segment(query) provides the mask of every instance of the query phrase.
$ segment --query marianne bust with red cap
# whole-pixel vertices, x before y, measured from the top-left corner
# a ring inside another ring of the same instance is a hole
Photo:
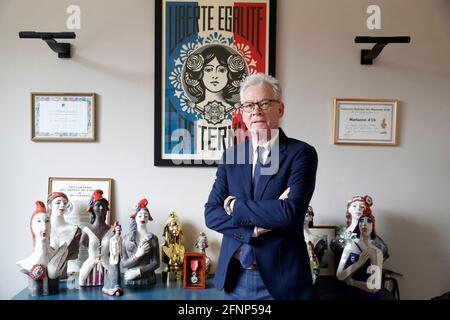
[[[149,221],[153,220],[147,207],[149,201],[144,198],[136,205],[133,211],[130,215],[131,220],[129,233],[125,237],[123,242],[124,256],[122,262],[122,267],[126,269],[124,276],[126,285],[151,285],[156,283],[156,278],[155,271],[160,265],[159,244],[157,236],[152,233],[148,230]]]
[[[32,296],[40,296],[59,293],[59,280],[64,268],[68,251],[65,243],[61,246],[55,249],[50,246],[50,233],[51,229],[50,222],[50,218],[43,202],[37,201],[35,210],[32,214],[30,220],[30,226],[33,242],[34,252],[27,258],[16,263],[21,268],[21,272],[25,273],[28,277],[28,288]]]
[[[106,216],[109,209],[109,202],[103,196],[103,190],[95,190],[92,196],[87,210],[91,215],[91,225],[83,227],[80,244],[88,248],[88,257],[83,264],[80,270],[79,277],[79,286],[104,286],[104,277],[109,265],[109,242],[114,233],[114,229],[110,225],[106,224]]]

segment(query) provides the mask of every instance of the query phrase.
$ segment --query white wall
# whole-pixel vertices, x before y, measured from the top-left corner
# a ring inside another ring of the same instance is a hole
[[[344,224],[345,202],[355,194],[370,194],[373,198],[378,232],[389,245],[391,256],[385,266],[405,274],[400,283],[402,299],[428,299],[450,290],[450,243],[448,203],[450,172],[450,3],[445,0],[401,0],[385,1],[341,0],[278,0],[277,74],[285,90],[286,115],[282,125],[288,135],[307,141],[317,148],[319,156],[317,187],[311,203],[316,213],[316,224]],[[128,229],[127,214],[141,197],[148,197],[154,220],[152,230],[161,238],[162,228],[170,211],[177,211],[183,222],[186,247],[190,250],[199,231],[206,231],[210,241],[209,254],[216,260],[220,244],[220,235],[205,228],[203,210],[216,170],[208,168],[162,168],[153,166],[154,84],[154,1],[61,0],[55,1],[0,0],[0,196],[2,211],[0,241],[2,260],[0,264],[0,298],[9,299],[26,286],[26,277],[19,272],[14,262],[27,256],[32,251],[28,223],[36,200],[46,198],[48,176],[87,177],[109,177],[114,179],[114,201],[116,217],[123,222],[124,230]],[[98,141],[94,143],[39,143],[30,141],[30,92],[96,92],[99,98]],[[332,103],[334,97],[357,98],[395,98],[400,100],[399,129],[400,145],[396,147],[337,146],[331,143]],[[18,39],[18,32],[25,30],[48,31],[65,31],[66,9],[69,4],[80,4],[82,12],[82,27],[73,43],[75,51],[72,59],[58,59],[42,41]],[[360,49],[367,46],[353,44],[356,35],[410,35],[412,44],[387,45],[373,66],[360,66],[359,61]],[[368,31],[365,25],[366,9],[369,4],[379,4],[382,9],[382,31]]]

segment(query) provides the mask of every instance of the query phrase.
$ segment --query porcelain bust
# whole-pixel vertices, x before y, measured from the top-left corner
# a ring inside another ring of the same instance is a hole
[[[88,258],[86,259],[81,267],[79,275],[79,286],[104,286],[104,279],[109,266],[109,242],[114,233],[114,229],[104,221],[109,210],[109,203],[103,196],[103,190],[95,190],[91,198],[88,211],[91,215],[93,222],[90,226],[85,226],[82,231],[82,235],[80,240],[80,244],[88,248]]]
[[[32,214],[30,220],[30,226],[33,242],[34,251],[28,258],[18,261],[17,264],[21,269],[20,271],[28,276],[28,288],[32,296],[42,296],[59,293],[59,278],[63,272],[68,252],[67,244],[65,243],[55,249],[50,246],[50,239],[51,229],[50,218],[45,207],[45,204],[41,201],[37,201],[35,210]]]
[[[51,226],[50,243],[51,247],[56,248],[66,243],[68,247],[67,266],[67,273],[69,277],[77,276],[79,271],[80,266],[77,264],[77,260],[79,252],[79,244],[82,232],[79,227],[66,222],[65,217],[67,213],[69,200],[65,193],[59,192],[53,192],[48,195],[47,202],[47,209],[50,216]]]
[[[355,196],[347,202],[346,219],[346,228],[334,239],[331,242],[330,248],[335,254],[338,260],[339,260],[342,253],[348,241],[355,238],[355,230],[358,224],[359,219],[364,213],[369,212],[372,214],[372,210],[373,202],[372,197],[366,195],[364,196]],[[388,248],[382,238],[377,235],[375,239],[373,239],[373,244],[381,250],[382,250],[384,260],[389,259],[389,253]]]
[[[129,285],[142,286],[152,285],[156,283],[156,277],[155,270],[159,268],[160,264],[160,251],[158,237],[149,231],[149,222],[153,220],[148,209],[148,199],[141,199],[130,215],[131,220],[130,225],[130,230],[123,240],[123,250],[124,254],[122,262],[122,267],[126,270],[124,276],[125,284]]]
[[[195,244],[195,246],[199,251],[200,252],[205,254],[206,258],[206,275],[208,275],[210,271],[211,267],[211,260],[206,254],[206,248],[208,248],[208,242],[206,234],[204,232],[200,232],[200,233]]]
[[[336,276],[340,281],[345,281],[348,286],[348,297],[351,299],[379,299],[378,291],[381,289],[381,282],[383,262],[383,258],[382,251],[374,245],[372,240],[376,238],[375,225],[375,217],[370,213],[366,212],[359,218],[358,223],[355,229],[356,234],[356,238],[349,241],[345,247],[340,260]]]

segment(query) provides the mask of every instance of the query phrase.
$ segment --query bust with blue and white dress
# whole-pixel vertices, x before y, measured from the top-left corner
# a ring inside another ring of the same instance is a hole
[[[123,259],[121,265],[125,271],[124,278],[126,285],[141,286],[146,286],[156,284],[156,277],[155,270],[159,268],[160,264],[159,244],[157,236],[149,231],[149,222],[153,220],[148,208],[148,200],[144,198],[140,200],[130,215],[130,229],[123,240]]]

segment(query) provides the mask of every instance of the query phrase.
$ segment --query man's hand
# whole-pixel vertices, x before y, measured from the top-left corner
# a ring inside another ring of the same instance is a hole
[[[227,213],[227,214],[231,215],[233,212],[234,204],[236,197],[231,195],[224,200],[224,209]]]
[[[288,195],[290,191],[290,187],[289,187],[280,195],[279,200],[284,200],[288,198]]]
[[[268,232],[272,231],[271,229],[267,229],[260,227],[256,227],[256,232],[257,236],[259,236]],[[280,195],[279,200],[284,200],[288,198],[288,195],[290,191],[290,187],[289,187]]]
[[[267,229],[260,227],[256,227],[257,229],[257,236],[259,236],[268,232],[272,230],[271,229]]]

